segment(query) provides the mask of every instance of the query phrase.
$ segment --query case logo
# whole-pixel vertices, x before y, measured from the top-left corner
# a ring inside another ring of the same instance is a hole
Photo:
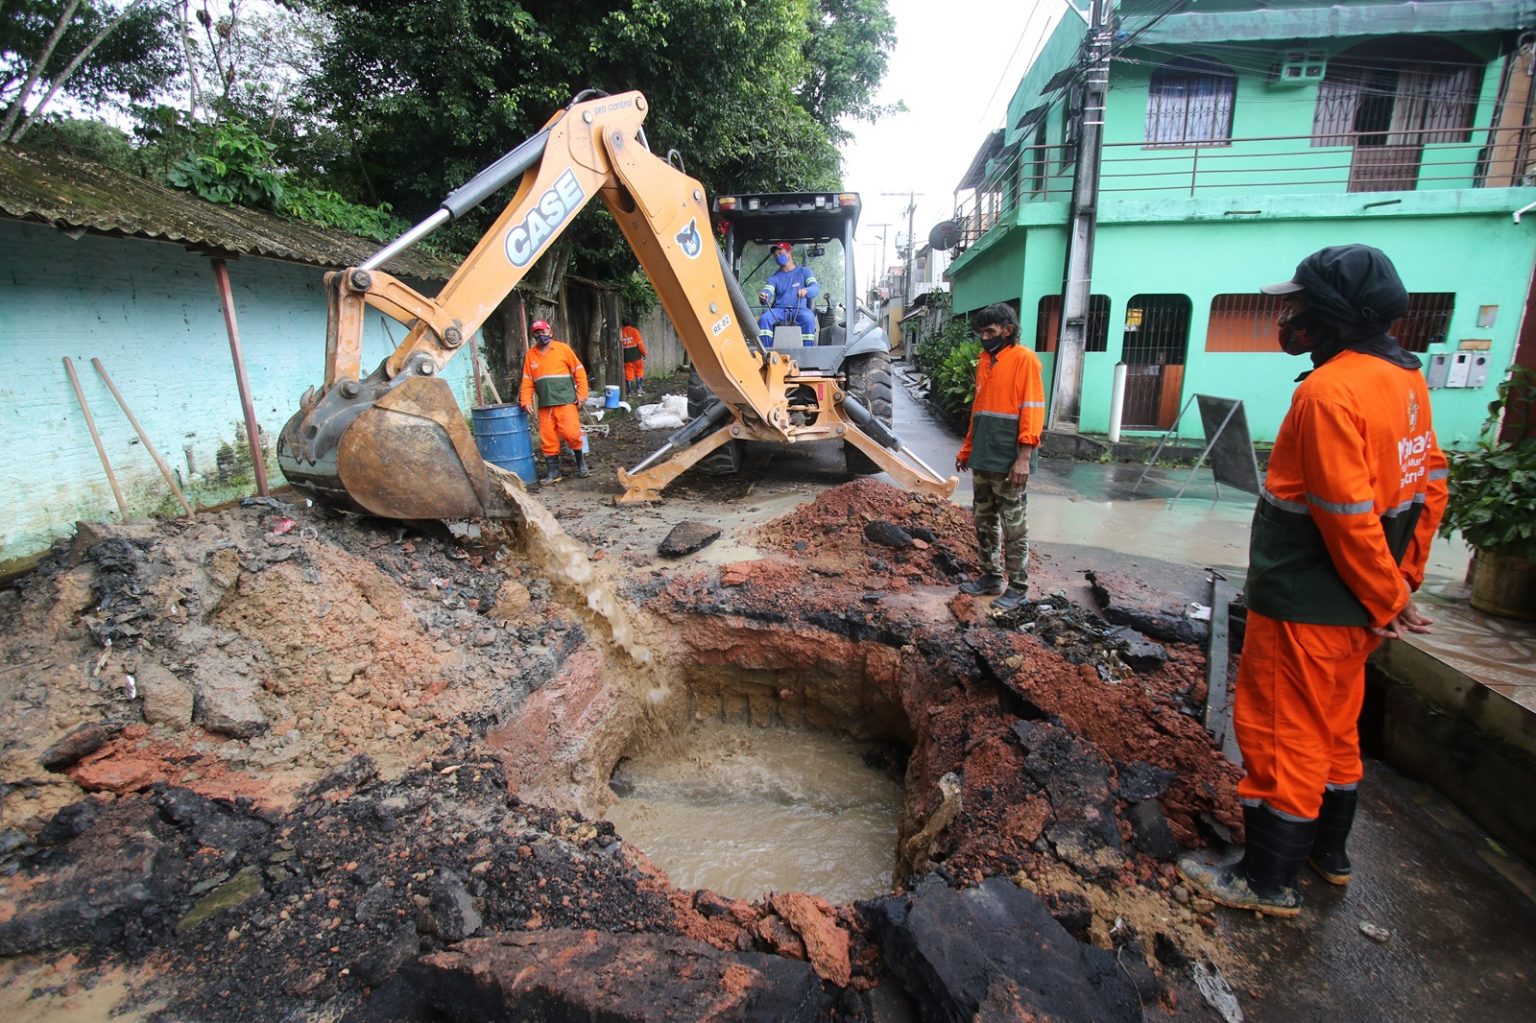
[[[505,242],[505,251],[510,262],[517,267],[527,266],[566,219],[579,208],[585,199],[584,191],[572,170],[566,170],[540,198],[536,206],[528,212],[520,222],[509,230]]]

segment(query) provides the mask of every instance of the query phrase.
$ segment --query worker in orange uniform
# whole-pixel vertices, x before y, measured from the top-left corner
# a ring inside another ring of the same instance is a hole
[[[1019,324],[1013,308],[1005,303],[985,307],[974,319],[983,350],[978,363],[974,398],[968,431],[956,460],[956,470],[974,472],[973,506],[978,542],[979,578],[960,585],[960,592],[972,595],[1000,594],[991,606],[1008,611],[1025,603],[1028,560],[1026,505],[1026,491],[1032,460],[1040,442],[1045,408],[1041,362],[1036,354],[1019,343]]]
[[[626,395],[637,396],[643,395],[644,361],[647,356],[647,350],[641,334],[630,319],[624,317],[622,321],[621,338]]]
[[[1315,369],[1303,375],[1278,433],[1253,522],[1246,592],[1248,615],[1234,702],[1235,733],[1246,772],[1238,787],[1246,829],[1245,855],[1235,864],[1214,867],[1188,855],[1179,861],[1179,872],[1202,893],[1225,905],[1288,918],[1299,912],[1298,874],[1305,860],[1330,884],[1348,884],[1353,869],[1344,847],[1354,819],[1362,770],[1358,734],[1366,658],[1383,639],[1428,631],[1430,623],[1413,602],[1447,498],[1446,463],[1434,435],[1427,385],[1419,364],[1386,331],[1408,309],[1408,294],[1387,256],[1366,245],[1326,247],[1300,262],[1293,279],[1260,290],[1283,298],[1279,342],[1289,355],[1309,353]]]
[[[539,320],[530,327],[534,345],[525,356],[519,403],[532,417],[536,397],[541,449],[545,468],[539,484],[554,484],[562,478],[559,466],[559,448],[562,441],[574,452],[577,476],[586,478],[590,473],[584,450],[577,403],[587,400],[589,386],[586,371],[572,349],[564,342],[553,340],[551,327],[547,321]]]

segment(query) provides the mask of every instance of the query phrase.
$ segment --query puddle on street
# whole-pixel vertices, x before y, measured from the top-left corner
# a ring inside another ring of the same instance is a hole
[[[825,733],[719,725],[695,727],[680,751],[623,760],[611,782],[620,799],[606,814],[625,840],[644,851],[682,889],[706,888],[726,896],[753,900],[772,892],[804,891],[840,904],[889,891],[903,794],[902,787],[885,769],[868,765],[863,756],[877,747]]]

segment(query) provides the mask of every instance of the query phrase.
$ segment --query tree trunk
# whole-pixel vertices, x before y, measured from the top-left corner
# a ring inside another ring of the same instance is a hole
[[[72,76],[79,67],[110,34],[137,8],[143,4],[146,0],[135,0],[100,30],[53,81],[51,87],[40,102],[26,115],[11,137],[11,141],[19,142],[37,117]]]
[[[69,4],[62,14],[40,53],[36,59],[13,104],[0,124],[0,139],[10,139],[12,130],[25,110],[26,101],[66,30],[81,0],[70,0]]]

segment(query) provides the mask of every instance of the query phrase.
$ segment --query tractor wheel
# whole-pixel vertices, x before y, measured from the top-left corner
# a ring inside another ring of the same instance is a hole
[[[875,352],[851,357],[845,361],[846,391],[872,413],[875,419],[888,427],[892,426],[894,375],[892,361],[888,352]],[[846,468],[850,474],[865,475],[881,472],[882,468],[852,444],[844,442]]]
[[[741,469],[741,441],[729,441],[697,463],[694,468],[704,475],[717,476],[733,475]],[[687,396],[687,414],[690,421],[698,417],[716,398],[703,382],[696,371],[690,368]]]

